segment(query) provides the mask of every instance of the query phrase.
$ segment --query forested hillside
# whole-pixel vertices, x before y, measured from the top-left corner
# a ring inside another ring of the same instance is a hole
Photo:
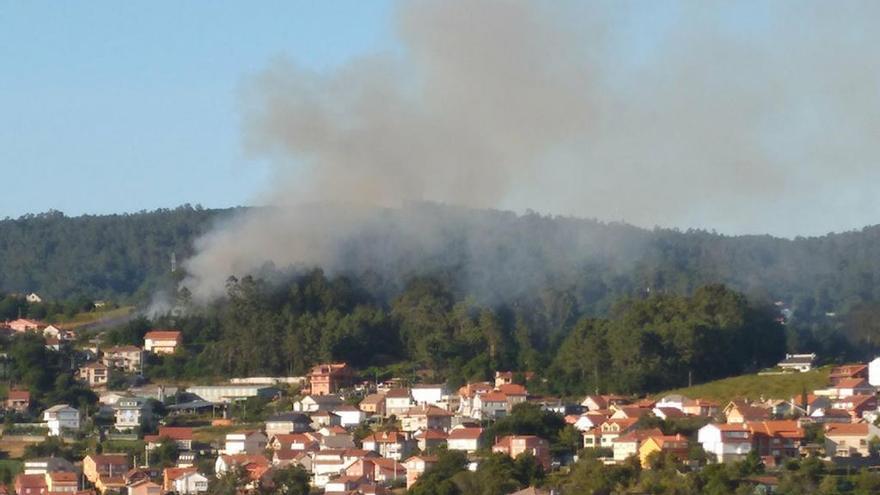
[[[231,210],[207,210],[187,205],[178,208],[119,215],[68,217],[57,211],[0,221],[0,291],[15,292],[36,292],[49,299],[71,299],[78,296],[93,298],[127,298],[135,296],[145,300],[169,272],[172,252],[179,261],[192,254],[192,240],[210,227],[212,219],[228,214]]]
[[[431,222],[442,226],[442,238],[434,251],[419,251],[420,245],[409,243],[394,223],[377,224],[339,248],[344,263],[336,271],[358,279],[371,295],[387,302],[399,295],[412,278],[427,275],[443,281],[457,297],[472,296],[491,305],[511,304],[519,298],[544,297],[561,307],[576,305],[586,314],[604,316],[618,299],[654,292],[688,294],[701,286],[720,283],[762,301],[781,301],[794,310],[795,319],[813,325],[829,323],[827,313],[836,313],[838,323],[845,315],[858,314],[863,322],[871,320],[880,291],[880,226],[868,227],[861,231],[790,240],[764,236],[729,237],[703,231],[646,230],[627,225],[582,219],[425,205],[407,210],[408,222],[415,225]],[[130,298],[144,302],[157,286],[168,283],[171,253],[175,253],[180,264],[193,253],[193,240],[212,226],[212,221],[231,212],[187,207],[136,214],[68,218],[57,212],[0,221],[0,292],[37,292],[56,299],[83,295],[94,298]],[[392,210],[386,216],[403,215]],[[313,267],[297,267],[298,273]]]

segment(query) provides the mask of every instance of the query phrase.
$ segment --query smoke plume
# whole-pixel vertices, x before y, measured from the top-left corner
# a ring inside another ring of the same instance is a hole
[[[527,209],[629,222],[636,225],[714,228],[729,233],[768,232],[780,235],[813,234],[876,223],[880,118],[880,59],[873,53],[880,36],[872,24],[880,7],[877,2],[595,2],[588,5],[515,1],[428,1],[401,2],[396,19],[401,50],[364,56],[329,72],[314,72],[282,59],[247,82],[241,102],[247,150],[273,163],[273,187],[255,201],[263,205],[219,226],[197,242],[197,255],[186,263],[188,285],[198,298],[218,295],[228,275],[249,273],[269,261],[277,265],[322,266],[329,270],[399,267],[398,257],[428,261],[442,254],[453,238],[465,246],[470,262],[494,262],[487,269],[538,271],[565,247],[584,259],[616,251],[586,247],[608,244],[579,233],[557,233],[555,248],[530,258],[532,266],[515,266],[517,258],[497,259],[502,246],[490,225],[468,220],[474,212],[413,206],[423,201],[477,208]],[[523,216],[516,229],[531,223]]]

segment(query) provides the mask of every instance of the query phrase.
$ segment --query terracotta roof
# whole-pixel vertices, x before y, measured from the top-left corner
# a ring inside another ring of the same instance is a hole
[[[176,340],[181,338],[181,332],[176,330],[155,330],[147,332],[144,336],[144,339],[159,340]]]
[[[675,418],[679,418],[687,416],[680,410],[675,408],[667,407],[662,407],[658,408],[655,408],[659,411],[666,417]]]
[[[829,376],[830,378],[845,377],[851,377],[854,375],[864,371],[868,366],[864,364],[847,364],[849,365],[844,365],[833,368]]]
[[[173,481],[187,474],[198,472],[198,467],[175,467],[173,468],[165,468],[163,472],[164,479],[167,481]]]
[[[868,382],[863,378],[846,378],[839,381],[833,388],[840,389],[845,388],[868,387]]]
[[[406,398],[411,396],[409,388],[395,388],[397,389],[392,389],[385,393],[385,398]]]
[[[485,403],[486,402],[507,402],[507,395],[501,392],[492,392],[487,392],[479,395],[480,400]]]
[[[505,384],[498,387],[497,386],[497,390],[509,396],[523,396],[527,395],[527,391],[525,387],[521,385],[510,383],[512,384]]]
[[[413,436],[418,439],[437,440],[445,440],[449,437],[446,433],[440,430],[432,429],[425,430],[421,430]]]
[[[663,434],[661,430],[657,428],[646,430],[636,430],[625,435],[615,438],[612,442],[619,443],[624,443],[639,442],[649,437],[662,436]]]
[[[397,431],[385,431],[383,432],[377,432],[363,438],[362,442],[365,443],[369,442],[380,443],[403,443],[406,439],[405,435]]]
[[[840,424],[830,424],[826,425],[825,432],[825,436],[833,436],[837,435],[846,436],[868,436],[869,428],[867,423],[842,423]]]
[[[435,406],[416,406],[408,409],[405,414],[407,416],[448,416],[450,417],[455,414]]]
[[[122,346],[116,346],[108,348],[103,351],[106,354],[110,353],[131,352],[139,352],[143,350],[138,347],[131,345],[124,345]]]
[[[7,400],[23,400],[30,401],[30,392],[26,390],[9,390]]]
[[[803,429],[799,427],[797,421],[791,420],[777,420],[771,421],[748,422],[747,426],[751,431],[753,435],[758,434],[763,434],[769,436],[776,436],[784,438],[800,439],[804,437],[804,433]]]
[[[449,433],[447,439],[450,440],[459,440],[478,439],[482,435],[484,430],[482,428],[465,427],[461,428],[453,428]]]
[[[75,482],[78,480],[78,476],[75,472],[57,471],[46,473],[51,478],[53,482]]]
[[[189,427],[179,427],[159,426],[157,437],[162,438],[166,437],[175,440],[193,440],[193,429]]]

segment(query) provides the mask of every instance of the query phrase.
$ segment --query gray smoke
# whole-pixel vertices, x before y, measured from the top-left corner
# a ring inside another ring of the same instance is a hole
[[[249,273],[269,261],[277,265],[322,266],[329,270],[358,268],[345,253],[371,232],[395,233],[395,246],[369,242],[369,249],[386,249],[389,256],[431,256],[445,247],[451,230],[467,214],[430,222],[431,214],[406,215],[412,201],[573,214],[636,224],[712,228],[730,233],[768,232],[780,235],[813,234],[876,223],[879,196],[880,60],[874,53],[880,33],[873,25],[880,7],[877,2],[595,2],[588,5],[507,1],[428,1],[401,2],[397,19],[401,53],[367,55],[333,71],[317,73],[282,59],[248,82],[242,100],[246,148],[256,156],[268,157],[273,165],[273,187],[255,201],[271,207],[251,211],[219,226],[197,243],[197,255],[186,263],[188,285],[199,298],[220,294],[227,275]],[[472,225],[458,233],[480,261],[500,247],[480,237],[487,229]],[[384,258],[381,251],[357,259],[374,263]],[[541,266],[507,266],[497,268],[541,271]]]

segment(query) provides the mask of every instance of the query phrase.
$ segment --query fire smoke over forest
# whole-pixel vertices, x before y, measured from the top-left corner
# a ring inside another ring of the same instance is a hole
[[[452,243],[470,272],[516,270],[516,283],[539,282],[549,269],[572,263],[626,261],[637,257],[639,236],[598,240],[590,229],[554,230],[544,243],[534,218],[476,214],[470,208],[525,209],[629,222],[636,225],[714,228],[730,233],[812,234],[875,223],[879,197],[870,190],[880,177],[877,137],[880,126],[880,60],[872,53],[879,36],[871,24],[880,5],[869,2],[827,3],[780,2],[750,5],[690,3],[650,33],[639,29],[639,18],[652,14],[644,3],[611,2],[582,5],[498,1],[421,1],[400,3],[396,16],[401,50],[365,56],[327,72],[311,72],[281,59],[244,84],[242,106],[246,148],[255,156],[268,158],[273,167],[273,187],[254,202],[264,204],[220,225],[196,243],[197,254],[186,262],[187,286],[202,300],[221,294],[227,275],[250,273],[269,261],[277,266],[321,266],[330,271],[370,269],[393,274],[404,266],[441,265]],[[437,208],[420,202],[448,204],[457,208]],[[528,239],[528,248],[507,245]],[[839,224],[843,213],[852,224]]]

